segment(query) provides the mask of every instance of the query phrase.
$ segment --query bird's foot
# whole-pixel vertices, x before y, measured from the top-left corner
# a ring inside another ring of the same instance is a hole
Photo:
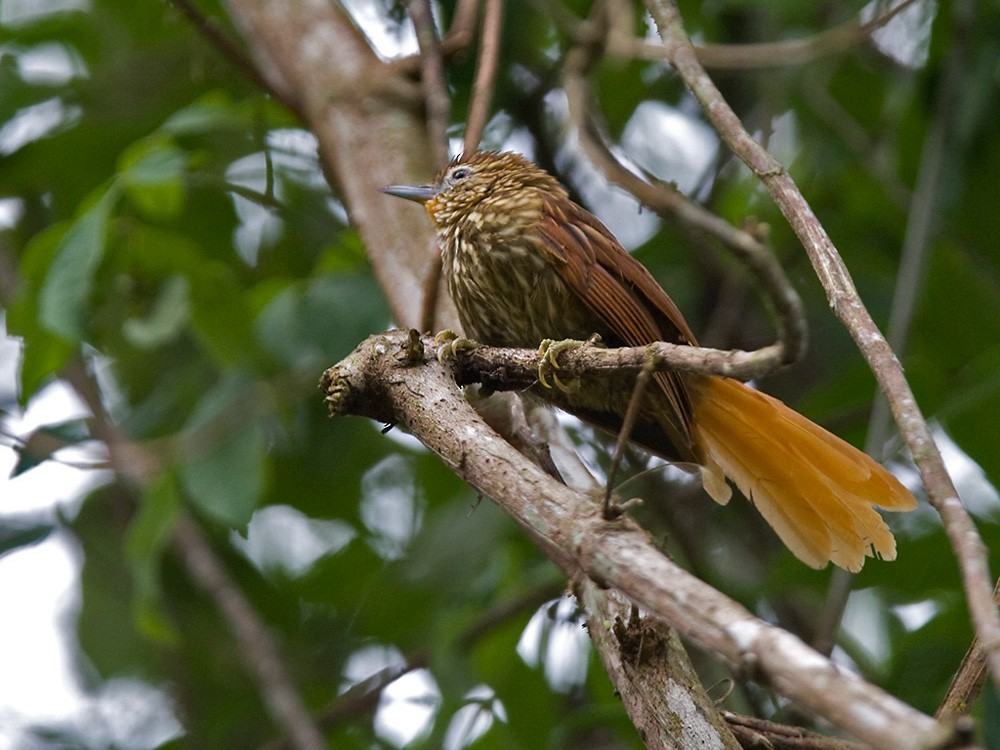
[[[439,362],[444,363],[446,359],[454,359],[459,352],[471,350],[479,346],[479,343],[471,339],[463,337],[450,329],[446,329],[436,334],[434,338],[434,342],[436,347],[436,355]]]
[[[559,378],[556,371],[561,369],[558,360],[559,355],[565,351],[594,345],[600,341],[601,337],[595,333],[585,341],[571,339],[559,340],[546,339],[541,342],[538,351],[540,362],[538,368],[538,380],[545,388],[550,389],[556,388],[563,392],[569,393],[578,389],[579,384],[565,384]],[[549,383],[549,376],[552,380],[552,384]]]

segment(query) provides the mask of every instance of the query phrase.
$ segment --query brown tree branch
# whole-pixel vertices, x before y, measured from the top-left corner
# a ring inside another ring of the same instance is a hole
[[[806,65],[820,58],[840,54],[868,40],[873,32],[886,24],[917,0],[903,0],[864,22],[859,15],[816,34],[801,38],[770,42],[735,44],[719,44],[703,43],[693,46],[698,59],[705,68],[726,70],[755,69]],[[612,56],[633,59],[665,59],[667,54],[662,45],[648,42],[633,35],[631,29],[615,25],[608,40],[607,53]],[[577,41],[585,40],[593,34],[586,21],[567,22],[563,13],[563,24]]]
[[[953,738],[951,730],[833,664],[786,631],[755,618],[741,606],[672,563],[653,547],[644,531],[627,517],[605,522],[593,498],[565,487],[524,459],[481,420],[462,395],[450,371],[405,332],[395,331],[368,338],[348,357],[324,373],[322,385],[331,414],[356,414],[399,425],[415,435],[456,473],[504,508],[571,580],[583,575],[603,586],[615,588],[637,606],[667,624],[738,671],[764,681],[803,710],[820,717],[861,740],[886,750],[943,747]]]
[[[442,52],[447,55],[451,55],[467,47],[472,41],[479,0],[458,0],[455,7],[450,28],[441,43]]]
[[[185,515],[178,522],[174,536],[174,545],[189,574],[216,605],[236,639],[239,654],[259,685],[264,702],[277,725],[287,733],[291,746],[297,750],[325,750],[327,745],[295,690],[272,637],[252,607],[215,554],[200,528],[190,517]]]
[[[961,501],[895,355],[862,303],[847,269],[828,235],[784,167],[748,134],[705,71],[683,29],[680,16],[671,0],[647,0],[647,5],[659,29],[669,60],[702,106],[708,118],[730,148],[764,184],[805,249],[828,296],[831,307],[849,331],[877,379],[923,478],[930,499],[940,514],[960,567],[965,592],[975,629],[986,649],[995,685],[1000,686],[1000,617],[992,600],[992,582],[984,544]]]
[[[592,579],[580,579],[575,588],[577,598],[586,614],[588,631],[598,654],[632,721],[649,750],[683,750],[690,747],[705,747],[739,750],[740,746],[712,700],[705,691],[676,632],[654,618],[640,616],[635,606],[613,591],[601,588]]]
[[[978,638],[974,637],[935,715],[939,720],[952,720],[969,713],[980,692],[987,675],[987,657]],[[995,603],[1000,608],[1000,580],[998,580],[993,593]]]
[[[647,182],[622,166],[609,150],[600,136],[591,104],[592,96],[586,77],[601,47],[601,36],[591,35],[589,44],[574,47],[566,57],[563,82],[569,105],[570,119],[575,126],[582,146],[589,159],[612,182],[633,195],[644,205],[688,231],[720,242],[745,264],[772,305],[777,316],[778,340],[767,350],[776,367],[796,361],[804,354],[807,345],[808,331],[801,299],[774,255],[767,246],[750,232],[738,229],[688,198],[671,186]],[[601,3],[596,3],[590,24],[593,30],[603,28],[599,19],[606,16]]]
[[[503,13],[503,0],[486,0],[480,43],[480,47],[466,127],[463,149],[467,153],[476,150],[481,140],[489,115],[499,58]]]
[[[922,147],[916,185],[912,193],[889,318],[887,344],[902,358],[907,347],[910,326],[930,258],[933,240],[940,214],[942,192],[953,161],[948,159],[952,154],[959,117],[963,116],[957,104],[963,91],[969,25],[971,21],[973,4],[965,0],[951,5],[956,28],[942,75],[935,90],[933,114]],[[838,571],[834,574],[824,610],[825,614],[816,637],[817,641],[832,648],[836,631],[846,608],[850,587],[846,582],[847,573]],[[881,454],[892,435],[893,425],[888,402],[881,394],[877,394],[870,414],[865,449],[879,460],[885,458]]]
[[[429,143],[433,149],[437,167],[442,168],[449,159],[447,133],[450,109],[450,100],[444,80],[444,70],[442,57],[429,0],[410,0],[408,5],[420,51],[421,65],[421,82],[423,90],[426,112],[425,117]]]
[[[249,80],[294,112],[299,114],[300,107],[296,93],[280,76],[274,75],[269,77],[264,75],[245,52],[229,36],[214,19],[208,17],[190,0],[171,0],[172,4],[190,21],[202,36],[226,58]]]
[[[783,750],[865,750],[865,746],[812,732],[796,727],[785,725],[754,717],[743,716],[723,711],[723,716],[732,732],[739,740],[742,747],[750,749]]]
[[[772,345],[750,352],[739,350],[722,350],[661,342],[657,342],[643,347],[628,347],[608,349],[597,346],[577,347],[562,351],[558,356],[559,375],[566,378],[603,377],[620,373],[638,374],[649,362],[654,369],[720,375],[745,381],[762,377],[781,364]],[[455,352],[457,379],[462,386],[477,381],[495,391],[524,389],[535,384],[541,359],[536,349],[512,349],[478,346]]]

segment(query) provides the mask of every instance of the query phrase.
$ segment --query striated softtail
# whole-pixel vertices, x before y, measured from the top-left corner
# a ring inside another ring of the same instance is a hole
[[[721,474],[731,479],[745,496],[749,498],[787,546],[802,562],[819,569],[829,561],[850,571],[860,571],[867,555],[892,560],[896,555],[895,539],[874,505],[897,512],[916,508],[914,496],[872,458],[769,396],[728,378],[692,378],[689,384],[692,397],[694,438],[702,457],[704,489],[719,503],[726,503],[732,493]]]

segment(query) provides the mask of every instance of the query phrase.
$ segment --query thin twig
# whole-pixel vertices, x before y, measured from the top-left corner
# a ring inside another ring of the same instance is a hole
[[[190,21],[201,35],[226,58],[227,58],[244,77],[282,103],[299,116],[302,114],[300,103],[292,87],[273,79],[269,79],[262,74],[250,56],[237,44],[231,39],[215,20],[208,17],[190,0],[171,0],[172,4]]]
[[[830,71],[809,70],[806,74],[799,89],[817,121],[824,124],[860,162],[864,164],[894,208],[902,214],[911,202],[911,189],[898,174],[897,165],[889,163],[889,159],[877,141],[833,95],[831,81],[833,75]]]
[[[424,277],[422,288],[421,315],[420,330],[424,332],[434,332],[436,328],[437,311],[439,302],[442,273],[442,258],[439,248],[432,256]]]
[[[636,377],[632,393],[619,431],[607,476],[603,508],[604,517],[610,521],[616,514],[612,507],[611,500],[615,477],[640,409],[643,403],[645,393],[655,367],[653,358],[648,358]]]
[[[981,689],[987,674],[987,662],[986,655],[977,637],[974,637],[935,715],[940,720],[948,721],[969,713]],[[1000,579],[998,579],[994,592],[994,602],[1000,607]]]
[[[216,605],[240,646],[239,651],[248,670],[256,678],[262,699],[277,726],[290,737],[296,750],[323,750],[325,744],[298,695],[270,635],[256,612],[227,572],[195,523],[189,516],[183,515],[175,528],[173,542],[182,561],[195,581],[202,587]],[[113,468],[124,483],[125,478],[140,484],[147,481],[152,474],[152,467],[161,464],[161,459],[127,438],[107,415],[98,387],[81,358],[72,359],[64,373],[67,380],[91,411],[89,421],[93,434],[107,446]]]
[[[422,71],[421,80],[425,96],[426,118],[429,141],[434,151],[435,161],[439,168],[447,164],[449,157],[447,128],[449,120],[450,101],[444,81],[444,73],[441,47],[437,38],[429,0],[411,0],[409,6],[420,49]],[[424,277],[420,320],[421,330],[431,332],[435,326],[440,290],[440,282],[442,269],[440,252],[436,251],[432,256]]]
[[[408,673],[425,666],[426,658],[410,658],[403,665],[387,667],[353,685],[340,694],[325,707],[316,713],[315,724],[325,730],[329,730],[350,720],[361,716],[373,714],[378,707],[383,691],[394,682]],[[259,746],[257,750],[295,750],[291,738],[285,736],[267,742]]]
[[[352,719],[373,714],[378,706],[381,695],[386,688],[401,677],[428,664],[428,656],[423,650],[408,654],[403,665],[387,667],[353,685],[316,712],[314,722],[322,729],[327,731]],[[517,618],[523,618],[546,602],[559,597],[565,589],[565,585],[553,579],[533,586],[487,610],[462,633],[454,639],[455,648],[464,651],[471,650],[480,639]],[[289,750],[292,746],[286,736],[261,744],[257,750]]]
[[[289,737],[291,746],[297,750],[325,750],[326,744],[294,687],[272,637],[259,617],[212,549],[201,530],[189,516],[183,515],[177,524],[173,541],[181,559],[192,578],[216,605],[236,639],[238,650],[245,664],[256,680],[265,704],[273,720]]]
[[[421,57],[421,82],[424,94],[428,135],[438,167],[442,167],[449,161],[447,132],[450,108],[450,101],[444,81],[443,63],[429,0],[411,0],[408,5],[415,30]]]
[[[804,353],[807,345],[808,331],[801,299],[774,255],[766,245],[748,231],[739,229],[692,201],[671,186],[647,182],[623,167],[608,149],[599,135],[590,103],[592,98],[586,75],[594,60],[594,50],[599,43],[592,36],[589,47],[575,47],[567,56],[564,68],[564,87],[569,104],[570,119],[576,126],[582,147],[590,160],[607,178],[663,217],[693,232],[712,237],[729,249],[745,264],[773,305],[777,319],[777,340],[768,351],[776,367],[797,361]],[[595,6],[594,15],[600,14],[600,2]]]
[[[683,29],[679,13],[671,0],[647,0],[647,5],[659,29],[670,62],[698,100],[713,125],[731,149],[763,183],[805,248],[835,313],[847,327],[887,397],[900,430],[920,471],[930,499],[938,510],[961,569],[963,584],[975,629],[987,652],[994,681],[1000,690],[1000,617],[992,600],[992,586],[985,546],[961,501],[895,355],[861,301],[849,273],[827,233],[781,163],[752,139],[705,71]]]
[[[503,0],[486,0],[479,51],[464,141],[464,151],[470,153],[478,148],[488,119],[498,65],[503,13]]]
[[[772,750],[866,750],[865,746],[852,742],[814,733],[801,728],[777,723],[768,720],[750,716],[744,716],[725,711],[722,715],[731,730],[740,741],[742,747]]]
[[[441,41],[442,54],[449,56],[467,47],[472,40],[479,0],[459,0],[456,4],[452,18],[452,23],[447,33]]]
[[[923,143],[916,186],[912,194],[888,325],[887,342],[900,359],[906,350],[910,325],[924,279],[940,211],[941,192],[946,181],[949,163],[946,158],[954,147],[954,131],[960,111],[956,104],[961,95],[966,65],[967,33],[972,4],[967,1],[953,3],[956,31],[948,48],[948,57],[936,89],[934,111]],[[817,636],[820,643],[831,648],[850,593],[851,573],[839,570],[834,572],[824,609],[825,616]],[[881,461],[893,430],[892,417],[887,400],[880,394],[875,395],[864,449]]]
[[[956,134],[964,114],[959,105],[964,95],[963,83],[967,77],[967,55],[974,4],[968,0],[961,0],[952,4],[954,24],[943,72],[936,87],[934,112],[923,143],[917,180],[911,198],[888,325],[887,341],[900,358],[905,352],[912,319],[923,283],[942,208],[942,195],[954,164],[949,158],[955,156]],[[891,416],[885,399],[879,398],[875,403],[870,420],[869,436],[874,448],[880,451],[889,437]]]
[[[798,66],[805,65],[820,58],[840,54],[868,40],[873,32],[888,23],[917,0],[904,0],[865,22],[857,15],[847,21],[808,37],[771,42],[736,44],[701,44],[693,46],[697,57],[705,68],[730,70]],[[612,56],[646,60],[665,59],[667,54],[662,45],[648,42],[637,37],[620,33],[616,27],[608,42],[607,53]],[[585,39],[590,33],[582,21],[577,21],[571,32],[577,40]]]

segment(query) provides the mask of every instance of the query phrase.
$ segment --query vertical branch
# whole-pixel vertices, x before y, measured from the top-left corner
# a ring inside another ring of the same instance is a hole
[[[444,71],[440,47],[435,28],[429,0],[413,0],[408,4],[415,29],[421,57],[421,80],[425,101],[428,136],[435,155],[435,161],[440,168],[448,162],[448,145],[447,130],[449,119],[450,101],[444,82]]]
[[[940,514],[959,563],[968,604],[977,634],[987,652],[994,682],[1000,689],[1000,619],[992,597],[992,582],[984,544],[961,501],[895,355],[861,301],[849,273],[827,233],[781,163],[752,139],[700,64],[695,51],[683,29],[680,15],[671,0],[647,0],[647,6],[659,29],[669,61],[698,100],[716,130],[731,149],[762,182],[806,250],[834,311],[846,326],[877,379],[923,478],[930,499]]]
[[[478,0],[459,0],[456,4],[452,18],[452,23],[441,44],[443,51],[451,52],[466,47],[471,41],[475,23]]]
[[[503,0],[487,0],[486,4],[478,58],[464,142],[464,152],[470,152],[476,150],[482,137],[489,114],[499,57],[503,12]]]
[[[935,715],[937,719],[944,721],[953,721],[959,717],[968,714],[980,691],[987,675],[987,656],[978,638],[974,637]],[[994,589],[994,602],[1000,607],[1000,579]]]
[[[479,54],[463,148],[467,152],[477,148],[488,118],[498,62],[503,9],[503,0],[488,0],[484,17]],[[440,280],[442,271],[440,252],[434,255],[424,279],[421,320],[421,331],[434,331],[440,290]],[[440,140],[435,131],[440,127],[433,124],[430,94],[428,94],[428,127],[431,132],[432,141],[444,143],[444,154],[437,153],[438,164],[445,164],[448,158],[446,131],[442,129]],[[422,44],[423,68],[425,92],[428,86],[428,73],[436,75],[439,81],[442,77],[441,70],[431,70]],[[420,13],[424,13],[423,4],[416,0],[411,5],[415,25],[419,28],[428,22],[424,19],[417,20],[417,6],[421,6]],[[460,18],[456,17],[455,27],[471,19],[470,3],[466,3]],[[441,60],[439,47],[437,47],[435,57],[439,66]],[[439,89],[444,90],[442,81]]]
[[[614,590],[603,588],[589,578],[581,578],[575,587],[576,595],[586,614],[587,629],[596,650],[629,716],[649,750],[673,750],[686,747],[709,747],[724,750],[739,750],[740,745],[730,731],[718,708],[703,686],[676,631],[651,616],[640,616],[637,608]]]

